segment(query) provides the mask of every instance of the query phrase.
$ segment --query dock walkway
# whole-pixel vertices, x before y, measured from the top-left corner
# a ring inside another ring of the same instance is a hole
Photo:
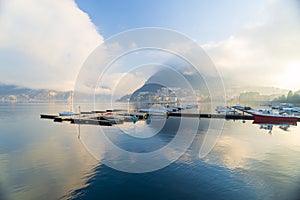
[[[67,121],[71,123],[80,124],[87,124],[98,125],[109,126],[113,125],[112,121],[108,120],[103,117],[105,112],[106,111],[92,111],[90,112],[81,112],[81,114],[77,114],[70,116],[63,116],[47,114],[41,114],[41,118],[46,119],[51,119],[55,122],[60,122]],[[165,115],[166,118],[171,117],[182,117],[205,118],[219,119],[234,120],[255,120],[252,114],[246,110],[235,108],[229,108],[235,110],[234,114],[211,114],[193,113],[189,113],[182,111],[171,112],[167,112]],[[126,111],[122,110],[111,110],[117,115],[125,117],[131,116],[135,116],[140,120],[144,120],[151,115],[156,115],[143,112],[131,112],[127,113]],[[300,122],[300,117],[297,117],[297,121]]]

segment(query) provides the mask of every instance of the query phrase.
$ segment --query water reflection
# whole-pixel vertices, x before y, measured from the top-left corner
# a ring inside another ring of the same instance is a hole
[[[262,129],[269,130],[269,134],[272,134],[273,127],[277,125],[271,124],[260,124],[260,129]],[[279,128],[284,131],[288,131],[288,129],[289,129],[291,125],[287,124],[281,124],[283,125],[278,125],[278,129]]]
[[[0,126],[1,131],[0,136],[0,195],[1,199],[49,199],[49,197],[54,199],[65,198],[75,190],[86,186],[87,179],[94,173],[94,169],[97,163],[86,151],[82,146],[74,133],[74,126],[67,124],[53,124],[39,119],[40,112],[51,113],[55,113],[64,107],[64,105],[18,104],[12,105],[9,104],[5,105],[0,105],[1,109],[0,117],[1,121]]]
[[[98,155],[100,162],[96,162],[86,151],[77,136],[72,125],[65,123],[53,123],[47,120],[40,120],[38,115],[42,112],[47,113],[55,113],[66,109],[62,106],[56,105],[2,105],[0,111],[0,199],[57,199],[61,198],[90,199],[102,197],[107,200],[111,197],[118,199],[134,197],[138,198],[195,199],[205,198],[216,199],[296,199],[299,191],[300,165],[300,130],[299,126],[288,126],[286,131],[282,125],[272,125],[272,135],[265,134],[266,130],[260,128],[260,124],[252,124],[252,120],[245,123],[239,121],[226,121],[222,134],[211,152],[205,158],[199,159],[199,150],[205,138],[213,137],[205,132],[209,125],[208,120],[201,120],[198,132],[190,148],[174,163],[158,171],[140,174],[133,174],[116,171],[106,166],[101,162],[110,149],[105,149],[101,142],[94,145],[89,145],[89,148],[96,148],[103,153]],[[134,123],[124,123],[122,129],[126,131],[107,135],[110,139],[122,148],[136,152],[148,152],[160,148],[171,141],[177,133],[172,129],[173,119],[168,119],[165,129],[157,134],[150,134],[155,127],[148,127],[150,132],[144,133],[143,137],[132,140],[132,136],[129,131],[140,126],[150,126],[144,121]],[[95,134],[82,134],[85,138],[93,144],[94,139],[100,139]],[[122,163],[117,154],[110,158]],[[90,129],[99,128],[96,126],[84,126]],[[173,152],[180,151],[173,148]],[[105,129],[112,130],[110,126]],[[172,156],[167,153],[166,157]]]
[[[194,137],[197,133],[197,129],[192,129],[193,125],[193,120],[185,121],[184,125],[190,125],[181,127],[181,125],[183,120],[179,118],[170,118],[166,119],[161,117],[150,118],[152,123],[148,124],[144,121],[139,121],[136,123],[128,122],[110,127],[90,127],[86,126],[81,128],[81,139],[88,150],[97,160],[115,169],[123,171],[136,170],[134,169],[152,171],[163,166],[163,167],[175,161],[183,154],[185,150],[184,148],[188,148]]]
[[[87,199],[99,197],[118,199],[123,198],[135,198],[142,197],[147,199],[164,198],[175,199],[179,198],[186,199],[199,199],[203,198],[218,199],[222,198],[229,199],[295,199],[298,197],[300,170],[300,159],[298,155],[300,152],[300,142],[299,127],[290,127],[290,134],[287,134],[279,128],[273,129],[274,133],[271,137],[265,133],[265,129],[259,129],[257,125],[250,122],[242,123],[239,121],[226,121],[223,132],[213,150],[204,159],[199,159],[198,153],[205,137],[209,137],[205,131],[205,126],[207,127],[209,121],[201,120],[203,130],[200,129],[191,147],[174,163],[163,169],[151,173],[135,174],[120,172],[109,168],[104,165],[99,165],[96,171],[94,178],[89,181],[90,186],[79,190],[73,193],[79,195],[78,199]],[[174,132],[170,131],[163,134],[158,134],[148,145],[164,144],[174,138]],[[147,148],[147,145],[135,146],[134,143],[130,143],[124,135],[119,135],[113,140],[123,147],[130,146],[135,151]],[[117,155],[114,159],[118,160]]]
[[[290,127],[290,125],[286,124],[282,125],[280,125],[279,128],[285,131],[287,131]]]
[[[257,125],[249,123],[244,124],[237,122],[226,122],[223,133],[213,151],[205,158],[203,160],[209,164],[218,165],[231,169],[240,174],[242,179],[248,182],[251,187],[257,189],[258,194],[267,192],[267,199],[295,199],[297,196],[297,191],[299,188],[300,166],[296,163],[300,163],[300,159],[296,152],[300,153],[300,134],[299,127],[289,127],[290,134],[286,134],[279,126],[272,125],[272,137],[270,137],[266,134],[264,129],[258,129]]]
[[[272,132],[273,126],[275,125],[271,124],[260,124],[260,129],[262,129],[269,130],[269,134],[273,133]]]
[[[292,126],[297,126],[297,122],[296,124],[294,123],[267,123],[255,122],[254,120],[253,124],[255,124],[259,125],[260,129],[268,130],[268,133],[271,134],[272,134],[272,130],[276,127],[277,127],[282,130],[284,131],[288,131]]]

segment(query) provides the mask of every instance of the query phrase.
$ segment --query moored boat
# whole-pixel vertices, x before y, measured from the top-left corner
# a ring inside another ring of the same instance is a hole
[[[224,106],[217,106],[216,109],[217,113],[220,114],[233,115],[237,113],[236,111]]]
[[[59,112],[59,116],[71,116],[75,115],[75,113],[71,111],[62,111],[64,112]]]
[[[254,123],[261,123],[278,124],[284,124],[297,125],[297,122],[298,118],[294,116],[286,115],[272,114],[258,113],[254,113],[252,114],[254,118]]]

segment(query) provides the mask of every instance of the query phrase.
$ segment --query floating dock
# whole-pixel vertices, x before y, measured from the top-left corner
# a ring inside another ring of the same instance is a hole
[[[103,113],[103,112],[99,113],[101,112],[94,113],[96,112],[90,112],[88,115],[88,112],[84,112],[87,114],[76,115],[70,116],[63,116],[47,114],[42,114],[39,116],[43,119],[50,119],[54,121],[55,122],[69,122],[73,124],[79,124],[107,126],[111,126],[116,123],[112,120],[111,120],[104,118]],[[231,115],[233,114],[228,115],[222,114],[202,114],[188,113],[174,112],[170,112],[164,116],[165,118],[172,117],[182,117],[203,118],[223,119],[232,120],[254,120],[254,117],[251,115],[243,115],[239,114]],[[131,113],[128,113],[122,116],[136,116],[139,120],[143,120],[147,119],[148,116],[149,118],[149,114],[145,113],[140,113],[135,112]]]
[[[153,113],[138,111],[133,112],[129,112],[125,110],[116,109],[103,111],[98,111],[81,112],[80,114],[76,114],[69,116],[63,116],[47,114],[41,114],[41,118],[46,119],[51,119],[55,122],[62,122],[66,121],[75,124],[87,124],[105,126],[111,126],[115,124],[126,122],[132,122],[132,117],[136,118],[139,120],[146,120],[150,116],[163,116],[164,118],[173,117],[179,117],[204,118],[218,119],[235,120],[255,120],[251,112],[248,112],[252,109],[249,107],[234,106],[236,107],[226,107],[233,111],[233,113],[227,113],[211,114],[195,113],[191,113],[183,111],[170,112],[162,113]],[[300,118],[298,116],[296,121],[300,122]],[[111,115],[104,115],[109,112]],[[121,120],[117,118],[124,118]]]
[[[254,117],[251,115],[237,115],[239,114],[234,115],[230,114],[231,115],[219,114],[202,114],[188,113],[172,112],[173,113],[169,113],[168,116],[177,117],[188,117],[205,118],[209,118],[224,119],[241,120],[254,120]]]

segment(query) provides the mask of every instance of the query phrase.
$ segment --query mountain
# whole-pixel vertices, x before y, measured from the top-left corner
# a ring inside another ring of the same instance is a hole
[[[131,94],[126,95],[120,98],[118,101],[123,102],[127,102],[128,100],[136,102],[147,101],[164,100],[164,98],[168,96],[168,98],[173,98],[177,95],[182,96],[189,96],[193,90],[201,91],[202,94],[208,94],[208,91],[206,87],[205,82],[199,75],[195,74],[182,74],[170,69],[165,69],[159,71],[154,74],[145,82],[143,86],[135,91]]]
[[[133,93],[132,96],[135,96],[141,93],[146,93],[146,92],[150,93],[154,93],[158,91],[159,90],[165,86],[155,83],[147,83],[147,81],[144,85]]]
[[[161,95],[163,96],[162,89],[165,88],[171,89],[168,91],[169,95],[172,91],[176,91],[181,97],[187,96],[190,94],[184,92],[191,90],[189,88],[191,85],[193,88],[202,99],[206,99],[209,94],[206,84],[208,82],[212,83],[216,81],[214,77],[210,77],[205,80],[201,79],[203,78],[197,74],[180,74],[172,70],[162,70],[157,72],[148,79],[143,86],[131,94],[126,95],[121,98],[117,101],[126,102],[130,99],[130,101],[148,101]],[[234,100],[242,94],[247,94],[252,92],[256,92],[260,99],[271,100],[275,98],[284,94],[287,94],[288,90],[273,87],[255,86],[251,86],[233,85],[225,83],[226,98],[229,100],[238,101]],[[217,92],[221,88],[217,88],[212,92]]]
[[[18,86],[16,85],[0,84],[0,102],[31,102],[52,101],[67,101],[71,96],[71,91],[65,92],[47,89],[33,89],[25,87]]]

